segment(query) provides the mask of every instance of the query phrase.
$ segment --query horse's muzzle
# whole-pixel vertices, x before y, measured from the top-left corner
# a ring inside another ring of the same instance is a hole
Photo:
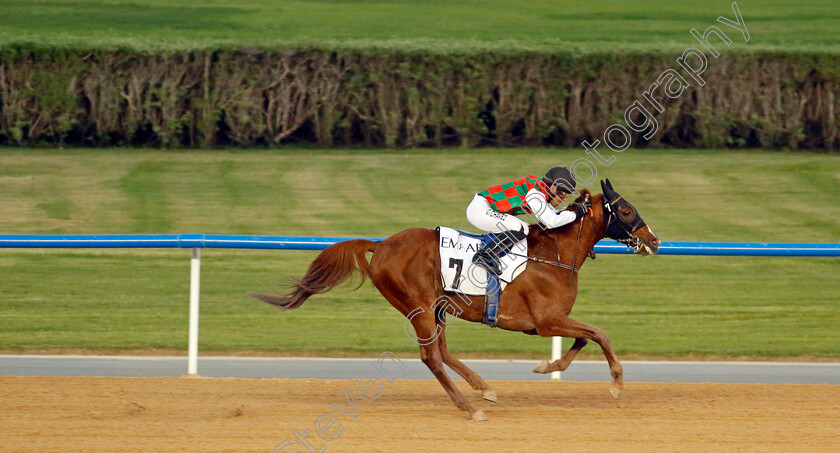
[[[635,232],[633,236],[639,239],[638,240],[634,252],[644,256],[648,256],[656,254],[661,244],[660,240],[647,225]]]

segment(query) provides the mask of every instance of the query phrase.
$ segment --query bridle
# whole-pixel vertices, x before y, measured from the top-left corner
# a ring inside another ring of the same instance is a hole
[[[618,215],[614,206],[618,201],[622,199],[621,195],[610,202],[605,194],[602,199],[605,214],[603,218],[605,235],[610,238],[631,248],[638,252],[642,245],[640,238],[632,234],[647,224],[643,221],[634,208],[635,217],[629,225],[621,220]],[[628,204],[625,200],[620,206]]]
[[[613,200],[609,202],[606,194],[602,194],[602,199],[604,215],[603,219],[605,235],[630,248],[634,248],[637,253],[642,248],[642,243],[639,237],[633,235],[634,232],[646,225],[636,211],[636,216],[629,225],[621,220],[617,215],[615,204],[623,199],[620,194]],[[561,263],[560,248],[556,241],[551,237],[551,242],[555,245],[557,260],[551,261],[535,257],[509,253],[516,256],[523,257],[529,260],[562,268],[570,271],[570,281],[575,273],[579,273],[579,269],[575,267],[577,260],[580,239],[584,222],[589,215],[585,215],[580,219],[574,257],[571,265]],[[591,250],[589,256],[594,258],[594,254]],[[586,201],[589,202],[589,194],[586,194]],[[628,204],[625,200],[620,206]],[[540,232],[546,234],[545,229]]]

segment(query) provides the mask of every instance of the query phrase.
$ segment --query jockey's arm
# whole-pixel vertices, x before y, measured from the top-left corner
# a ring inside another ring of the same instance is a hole
[[[530,209],[537,218],[546,228],[551,229],[556,228],[574,222],[577,217],[575,211],[567,210],[557,212],[546,199],[546,197],[542,192],[533,187],[525,196],[525,201]]]

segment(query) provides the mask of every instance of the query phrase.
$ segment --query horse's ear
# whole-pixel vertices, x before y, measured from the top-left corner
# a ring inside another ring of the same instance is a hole
[[[614,191],[614,189],[609,179],[607,177],[606,182],[606,183],[610,190]]]
[[[607,191],[606,186],[604,180],[601,180],[600,183],[602,191],[602,193],[606,193]]]

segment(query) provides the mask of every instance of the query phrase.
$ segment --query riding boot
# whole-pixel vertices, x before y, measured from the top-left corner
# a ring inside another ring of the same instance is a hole
[[[499,259],[503,255],[515,244],[527,236],[523,228],[519,230],[510,230],[499,233],[492,233],[487,235],[487,239],[483,242],[473,258],[473,263],[483,267],[487,270],[497,275],[501,275],[504,269],[501,269]]]

